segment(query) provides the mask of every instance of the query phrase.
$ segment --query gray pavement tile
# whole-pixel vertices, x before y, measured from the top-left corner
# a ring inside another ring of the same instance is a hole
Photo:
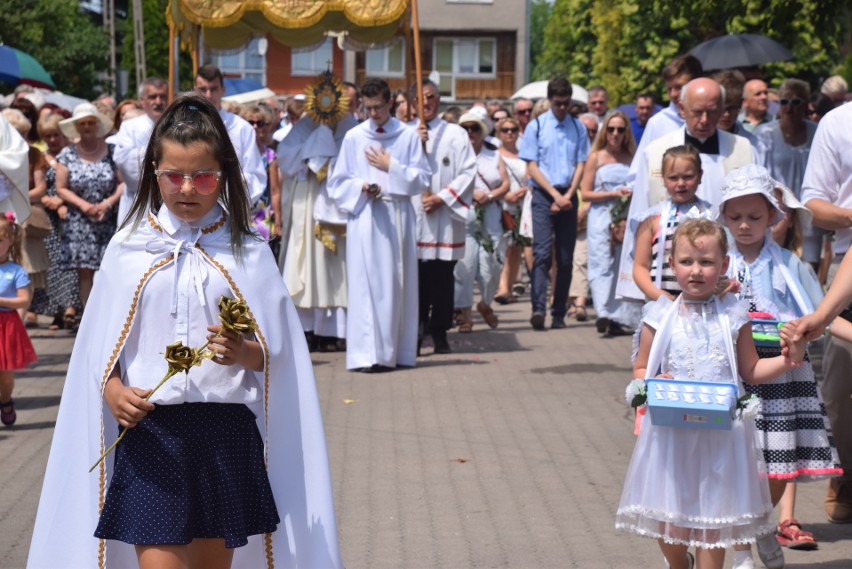
[[[478,319],[473,334],[449,334],[454,353],[435,357],[427,347],[416,368],[375,375],[348,373],[343,353],[314,354],[318,390],[324,417],[342,553],[348,569],[489,568],[663,568],[662,558],[652,540],[616,534],[612,525],[633,443],[632,414],[623,401],[623,390],[630,377],[630,338],[601,339],[592,324],[570,321],[567,330],[534,332],[528,325],[529,306],[523,302],[496,308],[502,324],[490,331]],[[20,403],[19,423],[12,429],[0,429],[0,552],[0,568],[23,568],[72,338],[39,330],[34,341],[41,362],[20,375],[15,394]],[[821,507],[825,483],[800,484],[796,516],[820,541],[820,550],[809,552],[785,551],[789,568],[848,569],[852,566],[852,527],[827,524]]]

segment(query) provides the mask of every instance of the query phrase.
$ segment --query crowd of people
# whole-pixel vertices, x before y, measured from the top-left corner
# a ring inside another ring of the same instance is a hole
[[[22,89],[0,119],[0,202],[10,209],[0,221],[0,262],[10,265],[0,296],[3,353],[0,357],[0,408],[4,425],[14,424],[13,372],[36,360],[24,328],[38,325],[38,314],[51,317],[50,329],[76,331],[85,310],[120,327],[119,312],[106,314],[101,299],[87,310],[99,281],[122,284],[125,278],[101,263],[114,251],[117,231],[132,243],[140,227],[153,233],[135,254],[165,255],[178,266],[155,305],[174,316],[177,336],[207,332],[186,326],[188,310],[216,303],[208,275],[219,270],[229,285],[265,295],[270,266],[291,297],[296,326],[275,332],[280,340],[295,328],[313,350],[346,352],[346,369],[372,374],[415,365],[425,344],[441,355],[453,351],[448,332],[471,333],[480,319],[489,330],[500,327],[500,308],[528,294],[533,330],[564,330],[568,318],[585,321],[593,309],[597,332],[607,337],[635,334],[634,376],[733,384],[740,393],[760,398],[761,409],[741,415],[732,431],[664,429],[637,412],[637,442],[617,516],[617,528],[658,539],[668,568],[722,567],[725,549],[733,547],[735,569],[753,568],[752,544],[767,568],[784,567],[781,546],[814,549],[818,541],[794,519],[795,482],[830,479],[825,509],[831,522],[852,523],[851,327],[838,292],[822,311],[823,288],[830,284],[852,239],[852,161],[848,154],[852,110],[842,78],[830,77],[813,96],[808,83],[791,77],[771,91],[754,70],[705,73],[697,58],[676,56],[661,72],[670,104],[661,109],[651,94],[640,94],[631,108],[610,109],[606,86],[592,86],[581,101],[568,78],[553,78],[541,100],[478,101],[464,107],[442,105],[439,86],[430,80],[393,92],[383,79],[369,79],[359,86],[321,74],[310,95],[238,105],[227,103],[223,74],[214,65],[198,68],[194,93],[167,109],[168,84],[155,76],[140,84],[137,98],[116,104],[107,97],[65,111]],[[138,345],[110,372],[103,395],[119,424],[134,427],[153,407],[145,400],[128,413],[125,406],[144,395],[148,380],[128,392],[109,380],[139,373]],[[244,340],[211,328],[220,363],[264,370],[262,337]],[[830,321],[819,387],[804,344]],[[174,537],[129,533],[108,519],[102,516],[98,536],[137,543]],[[753,340],[752,320],[778,322],[779,338],[770,347]],[[263,503],[249,534],[266,532],[277,523],[274,501]],[[118,497],[110,490],[106,509],[127,507],[140,497]],[[223,260],[208,255],[223,244],[209,236],[227,226]],[[648,494],[661,472],[672,473],[666,491]],[[258,395],[222,394],[227,402],[254,404]],[[204,117],[207,139],[193,135],[194,113]],[[245,246],[262,268],[236,262]],[[227,136],[229,145],[212,154],[214,132]],[[145,330],[158,330],[166,325],[152,320]],[[262,254],[246,243],[264,241]],[[22,225],[13,211],[29,212]],[[777,505],[779,524],[768,522]]]

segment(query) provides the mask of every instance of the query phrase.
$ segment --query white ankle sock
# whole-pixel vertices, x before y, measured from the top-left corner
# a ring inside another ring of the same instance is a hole
[[[734,550],[734,561],[732,569],[754,569],[755,565],[752,556],[751,549],[746,550]]]

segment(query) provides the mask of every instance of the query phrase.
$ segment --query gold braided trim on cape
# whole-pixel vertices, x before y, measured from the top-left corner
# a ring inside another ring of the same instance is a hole
[[[267,342],[258,326],[255,331],[255,334],[262,347],[264,355],[264,400],[263,404],[264,412],[264,423],[266,426],[266,438],[269,439],[268,416],[269,380],[269,350]],[[245,300],[237,285],[225,267],[215,260],[199,244],[194,245],[205,257],[212,264],[217,268],[228,283],[238,300],[245,302]],[[272,546],[272,534],[267,532],[264,536],[264,546],[268,569],[274,569],[274,560]],[[264,457],[266,467],[268,471],[268,445],[265,441],[264,450]],[[248,315],[253,321],[257,322],[248,304],[245,305],[249,308]]]
[[[223,226],[227,220],[227,216],[223,213],[219,220],[207,226],[201,228],[201,232],[204,234],[208,234],[217,230]],[[164,234],[164,229],[158,224],[152,214],[148,212],[147,219],[152,228]]]
[[[134,293],[130,309],[125,322],[102,377],[100,389],[102,396],[106,384],[120,354],[128,335],[135,315],[142,289],[153,273],[173,260],[173,254],[165,258],[151,266],[143,275],[138,283]],[[102,512],[105,500],[105,483],[106,460],[102,460],[99,467],[99,498],[98,511],[100,516]],[[105,539],[99,539],[98,568],[105,569]],[[99,455],[104,453],[104,439],[103,416],[101,420],[100,447]]]
[[[329,250],[336,255],[337,253],[337,238],[346,238],[346,226],[326,223],[324,222],[316,222],[314,228],[314,237],[322,243]]]

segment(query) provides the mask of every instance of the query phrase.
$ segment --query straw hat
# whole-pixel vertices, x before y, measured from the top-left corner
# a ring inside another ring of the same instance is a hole
[[[475,123],[479,125],[483,136],[485,136],[489,134],[491,130],[486,118],[481,117],[478,113],[471,112],[467,112],[460,117],[458,123],[460,126],[466,123]]]
[[[717,220],[724,225],[724,214],[725,204],[730,200],[748,195],[759,194],[764,196],[774,210],[774,215],[770,221],[770,226],[784,219],[785,213],[780,207],[774,193],[774,189],[781,184],[772,179],[765,167],[752,164],[748,164],[740,168],[732,171],[726,176],[722,199],[719,205],[719,214]]]
[[[99,127],[97,135],[100,139],[104,137],[111,131],[113,125],[113,121],[99,112],[94,104],[90,103],[83,103],[75,107],[71,118],[65,119],[59,122],[60,128],[64,135],[70,139],[75,139],[79,137],[79,133],[76,128],[74,123],[77,121],[87,117],[95,117],[99,123]]]

